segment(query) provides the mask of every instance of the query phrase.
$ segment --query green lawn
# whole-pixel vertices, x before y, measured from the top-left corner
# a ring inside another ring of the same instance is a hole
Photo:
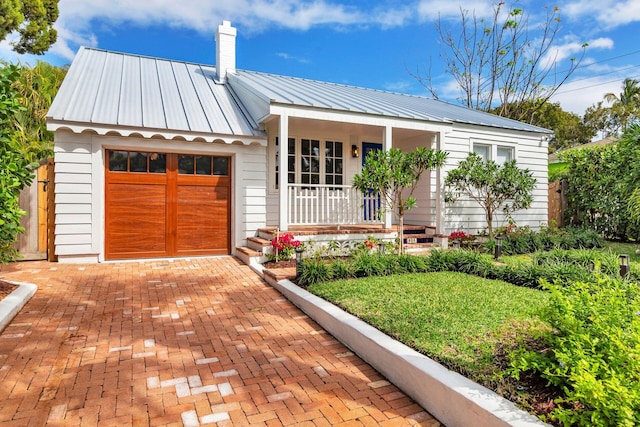
[[[460,273],[443,272],[376,277],[328,282],[310,286],[309,291],[338,305],[377,328],[445,365],[460,372],[475,381],[485,384],[495,379],[493,373],[500,369],[495,366],[494,353],[495,346],[506,333],[513,333],[514,325],[521,325],[536,318],[536,313],[546,302],[549,296],[542,291],[515,286],[504,282],[485,279]]]
[[[640,254],[636,254],[635,250],[640,249],[640,244],[634,243],[625,243],[606,241],[603,249],[600,250],[606,251],[609,250],[615,254],[619,255],[621,254],[625,254],[629,255],[632,262],[640,262]]]

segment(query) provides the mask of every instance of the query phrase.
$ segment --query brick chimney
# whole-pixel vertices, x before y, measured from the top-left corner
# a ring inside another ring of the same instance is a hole
[[[216,46],[216,65],[217,77],[220,82],[224,83],[228,72],[234,72],[236,67],[236,36],[237,32],[236,28],[232,27],[230,21],[223,20],[221,25],[218,26],[215,36]]]

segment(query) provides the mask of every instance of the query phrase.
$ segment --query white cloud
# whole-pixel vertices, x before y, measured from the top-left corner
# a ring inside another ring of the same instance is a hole
[[[578,20],[585,16],[595,20],[608,28],[613,28],[627,24],[640,21],[640,0],[628,0],[624,1],[616,0],[602,0],[598,1],[588,0],[581,0],[568,3],[561,9],[574,20]]]
[[[437,20],[438,18],[447,19],[455,19],[460,18],[461,8],[471,14],[475,14],[478,18],[490,16],[493,12],[494,2],[483,0],[475,0],[462,3],[444,0],[421,0],[418,6],[418,13],[422,20]]]
[[[619,93],[622,83],[623,77],[617,78],[610,76],[602,76],[585,79],[581,79],[570,82],[564,84],[551,100],[553,102],[559,102],[562,108],[567,111],[583,116],[587,108],[602,100],[606,93]]]
[[[275,55],[285,60],[297,62],[303,64],[308,64],[312,62],[309,59],[297,56],[282,52],[279,52]]]

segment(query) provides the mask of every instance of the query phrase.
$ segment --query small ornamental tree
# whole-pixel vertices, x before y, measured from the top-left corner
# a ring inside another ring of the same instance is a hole
[[[528,208],[532,202],[532,192],[536,182],[530,171],[526,169],[522,170],[517,167],[515,160],[509,161],[501,165],[491,160],[484,161],[477,153],[470,153],[468,157],[459,163],[458,167],[450,171],[445,179],[446,195],[444,200],[448,203],[453,203],[461,197],[467,197],[476,202],[482,207],[484,211],[490,237],[493,237],[493,222],[495,213],[500,209],[508,216],[515,211]]]
[[[371,191],[380,195],[381,210],[391,210],[398,217],[398,233],[400,237],[400,253],[403,252],[404,213],[416,206],[416,201],[413,194],[422,174],[426,171],[435,169],[443,166],[447,157],[447,153],[439,150],[428,150],[422,146],[412,151],[406,153],[398,149],[382,150],[375,151],[368,154],[361,173],[354,176],[353,181],[353,188],[367,195]]]

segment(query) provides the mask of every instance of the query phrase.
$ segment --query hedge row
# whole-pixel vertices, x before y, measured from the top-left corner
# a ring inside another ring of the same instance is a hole
[[[564,251],[557,250],[532,254],[532,263],[524,263],[504,265],[494,263],[490,257],[474,251],[462,250],[434,250],[429,257],[410,255],[389,255],[372,252],[359,252],[348,258],[329,259],[320,257],[304,258],[300,267],[300,273],[297,280],[300,286],[307,286],[312,284],[330,280],[420,272],[456,271],[471,274],[490,279],[500,280],[520,286],[539,289],[542,278],[550,283],[591,282],[597,279],[596,272],[619,278],[617,259],[616,255],[583,250]],[[639,272],[634,269],[631,273],[631,279],[636,280],[640,279]]]

